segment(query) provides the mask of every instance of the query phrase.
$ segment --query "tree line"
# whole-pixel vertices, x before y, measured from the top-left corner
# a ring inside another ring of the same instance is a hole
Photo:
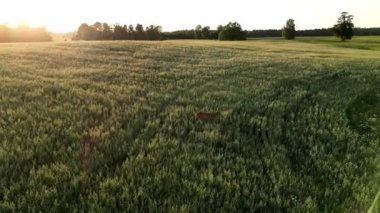
[[[336,35],[343,40],[350,39],[353,35],[360,36],[380,35],[380,28],[354,28],[352,21],[353,17],[344,11],[336,24],[331,28],[304,30],[295,30],[295,21],[292,19],[287,20],[285,26],[281,29],[255,30],[247,31],[242,29],[241,25],[236,22],[231,22],[225,25],[219,25],[214,31],[208,26],[197,25],[194,29],[188,29],[169,32],[163,32],[161,26],[157,25],[150,25],[145,28],[142,24],[130,25],[111,24],[97,22],[91,25],[85,23],[81,24],[72,40],[157,40],[180,39],[201,39],[224,40],[244,40],[248,38],[269,37],[283,37],[286,39],[293,39],[297,36],[331,36]],[[43,28],[33,28],[26,26],[20,26],[16,28],[11,28],[5,25],[0,25],[0,42],[28,42],[51,41],[53,37]]]
[[[52,39],[51,35],[47,32],[45,28],[41,27],[39,28],[32,28],[28,26],[24,25],[21,25],[15,28],[12,28],[5,25],[0,25],[0,42],[34,42],[51,41]]]
[[[197,25],[193,30],[183,30],[171,32],[162,32],[162,26],[150,25],[144,28],[143,24],[138,24],[134,27],[133,25],[125,25],[115,24],[111,25],[104,23],[97,22],[91,25],[84,23],[80,25],[76,34],[73,38],[73,40],[155,40],[178,39],[208,39],[231,40],[244,40],[248,37],[246,31],[243,31],[241,25],[236,22],[231,22],[224,26],[220,25],[216,30],[210,30],[210,26],[205,26]]]
[[[332,29],[332,33],[343,41],[352,39],[352,38],[354,34],[354,25],[353,20],[354,16],[349,14],[348,12],[342,12],[337,21],[337,22]],[[293,19],[288,19],[284,27],[282,29],[282,37],[287,40],[291,40],[295,39],[296,35],[295,22]]]
[[[188,29],[169,32],[163,32],[161,26],[151,25],[145,28],[140,23],[135,26],[131,25],[110,25],[106,23],[100,23],[98,22],[92,25],[84,24],[80,25],[76,34],[72,40],[164,40],[187,39],[205,39],[218,40],[220,33],[226,26],[219,25],[217,29],[213,30],[208,26],[197,25],[194,29]],[[241,26],[239,27],[235,21],[236,24],[228,23],[227,30],[236,27],[238,33],[239,31],[240,38],[245,38],[276,37],[283,37],[283,29],[252,30],[248,31],[241,30]],[[295,36],[301,37],[306,36],[334,36],[334,27],[327,28],[304,30],[295,30]],[[354,34],[357,36],[371,36],[380,35],[380,28],[354,28]],[[223,41],[223,33],[221,38]]]
[[[137,24],[136,26],[130,25],[123,25],[117,24],[111,25],[104,23],[97,22],[92,25],[87,25],[89,24],[84,23],[80,25],[76,34],[72,40],[162,40],[162,27],[154,25],[147,26],[146,28],[141,24]]]
[[[334,33],[333,28],[323,28],[321,29],[300,30],[296,30],[295,35],[299,37],[310,36],[334,36]],[[282,35],[282,30],[278,29],[270,29],[266,30],[256,30],[248,31],[247,36],[249,38],[271,37],[281,37]],[[354,34],[357,36],[379,36],[380,34],[380,28],[354,28]]]

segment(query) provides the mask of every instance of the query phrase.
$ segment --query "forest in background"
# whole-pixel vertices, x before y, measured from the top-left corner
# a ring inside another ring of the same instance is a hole
[[[130,25],[110,24],[97,22],[92,25],[84,24],[86,23],[81,24],[77,31],[73,33],[72,40],[164,40],[187,39],[204,39],[219,40],[219,34],[225,26],[219,25],[217,29],[213,30],[208,26],[197,25],[194,29],[187,29],[168,32],[164,32],[161,26],[157,25],[150,25],[145,28],[142,24]],[[12,28],[6,25],[0,25],[0,42],[33,42],[52,41],[52,33],[48,32],[45,27],[33,28],[26,25],[21,25],[15,28]],[[282,37],[282,29],[247,30],[243,30],[240,25],[235,28],[239,32],[238,39],[233,40],[243,40],[247,38],[274,37]],[[296,37],[309,36],[334,36],[333,28],[324,28],[322,29],[300,30],[296,30]],[[354,28],[354,36],[371,36],[380,35],[380,28]]]
[[[226,28],[238,33],[237,34],[237,38],[232,40],[243,40],[247,38],[272,37],[282,37],[282,29],[248,30],[243,30],[241,26],[237,23],[230,23],[224,26],[219,25],[216,30],[212,30],[209,26],[204,26],[198,25],[193,29],[187,29],[168,32],[163,32],[161,26],[157,25],[150,25],[145,28],[142,24],[132,25],[128,25],[112,24],[96,22],[95,24],[91,25],[84,23],[80,25],[77,32],[73,38],[73,40],[164,40],[187,39],[207,39],[218,40],[221,31],[228,31]],[[309,36],[334,36],[333,28],[325,28],[321,29],[301,30],[296,30],[296,37]],[[354,36],[369,36],[380,35],[380,28],[354,28]],[[230,24],[235,24],[235,26],[227,26]]]
[[[333,28],[324,28],[320,29],[300,30],[296,30],[296,35],[297,37],[310,36],[310,37],[317,36],[315,37],[324,36],[334,36]],[[270,37],[281,37],[282,35],[282,30],[280,29],[270,29],[266,30],[256,30],[248,31],[247,36],[249,38]],[[380,28],[354,28],[354,35],[357,36],[373,36],[380,35]]]

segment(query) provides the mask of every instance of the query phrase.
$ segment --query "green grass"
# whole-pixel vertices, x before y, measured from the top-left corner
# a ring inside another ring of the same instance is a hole
[[[84,210],[94,212],[134,211],[173,212],[237,212],[279,212],[284,211],[307,212],[352,212],[375,211],[380,204],[377,198],[380,187],[379,162],[380,144],[379,137],[380,37],[355,37],[352,41],[341,43],[335,38],[300,38],[294,41],[259,39],[235,42],[202,41],[122,42],[66,42],[21,44],[0,44],[0,212],[71,212]],[[194,114],[199,111],[220,112],[220,116],[214,121],[195,120]]]
[[[360,37],[355,37],[351,40],[347,40],[346,42],[342,42],[338,39],[334,37],[303,37],[297,38],[299,41],[307,43],[326,45],[334,47],[345,48],[353,49],[366,50],[375,50],[379,51],[380,49],[380,40],[378,36],[358,36]]]
[[[380,210],[380,189],[376,196],[368,211],[368,213],[370,213],[379,212]]]

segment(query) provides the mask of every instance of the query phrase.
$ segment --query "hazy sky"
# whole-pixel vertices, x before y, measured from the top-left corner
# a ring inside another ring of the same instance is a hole
[[[288,18],[295,19],[296,29],[326,28],[332,26],[342,11],[347,11],[354,16],[354,24],[358,27],[380,27],[380,0],[233,0],[229,1],[225,0],[210,1],[204,0],[132,0],[16,0],[1,0],[0,13],[0,23],[15,25],[21,22],[27,23],[33,26],[45,25],[49,31],[62,32],[75,31],[81,23],[85,22],[91,24],[97,21],[112,23],[129,24],[140,23],[146,25],[150,24],[161,25],[164,31],[170,31],[178,29],[193,28],[198,24],[215,28],[220,24],[225,24],[230,21],[238,21],[244,29],[278,29],[282,27]]]

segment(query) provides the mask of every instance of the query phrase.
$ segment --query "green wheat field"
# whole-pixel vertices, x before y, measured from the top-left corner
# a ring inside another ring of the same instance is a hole
[[[298,38],[294,42],[275,39],[257,39],[233,42],[207,41],[160,41],[156,42],[136,41],[19,43],[0,44],[0,212],[225,212],[380,212],[380,37],[355,37],[352,41],[342,42],[335,38],[316,38]],[[196,118],[196,112],[220,113],[214,119],[202,120]]]

